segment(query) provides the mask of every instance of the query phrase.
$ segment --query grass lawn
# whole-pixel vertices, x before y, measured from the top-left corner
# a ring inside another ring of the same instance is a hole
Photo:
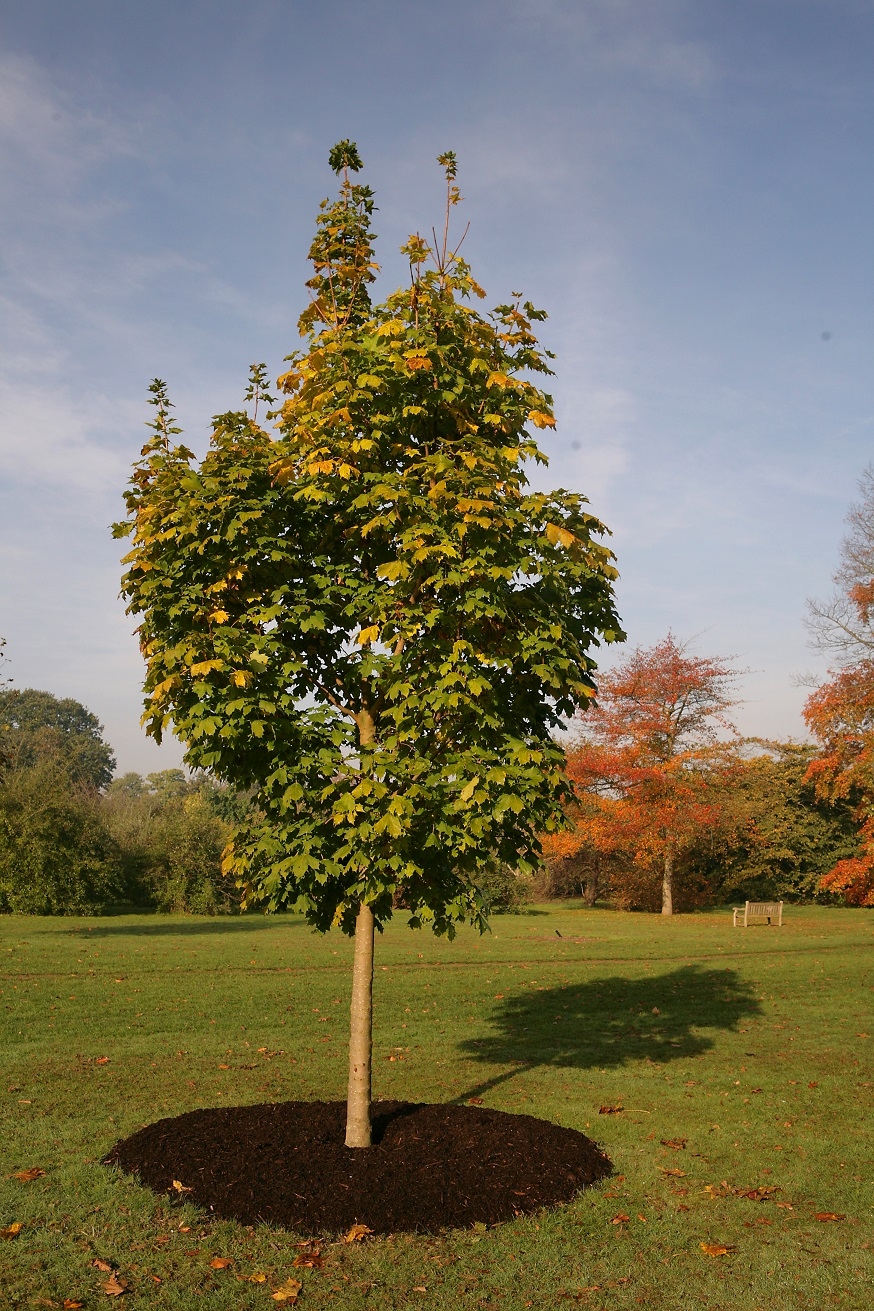
[[[567,906],[496,918],[489,937],[464,932],[450,944],[396,922],[376,944],[375,1096],[424,1101],[481,1098],[484,1105],[538,1116],[589,1131],[615,1162],[616,1176],[567,1206],[488,1230],[322,1244],[323,1269],[294,1268],[296,1235],[211,1220],[186,1203],[157,1197],[99,1162],[114,1142],[148,1121],[197,1107],[286,1099],[344,1097],[351,945],[336,933],[319,938],[294,917],[225,919],[137,916],[97,919],[0,918],[3,1050],[0,1228],[21,1223],[20,1234],[0,1243],[0,1307],[109,1305],[95,1258],[115,1267],[131,1287],[119,1302],[159,1308],[270,1308],[272,1292],[293,1276],[302,1280],[300,1308],[594,1308],[712,1308],[769,1311],[874,1307],[874,1185],[871,1166],[874,1017],[874,912],[788,907],[783,928],[733,929],[728,911],[666,919]],[[735,1193],[765,1186],[775,1190],[764,1202]],[[46,1172],[29,1183],[12,1176],[34,1166]],[[701,1244],[729,1247],[725,1255],[708,1255]],[[233,1261],[221,1271],[209,1265],[216,1256]]]

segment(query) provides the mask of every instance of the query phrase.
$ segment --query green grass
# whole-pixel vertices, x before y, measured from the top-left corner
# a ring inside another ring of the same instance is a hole
[[[323,1244],[323,1270],[294,1270],[295,1235],[210,1220],[191,1206],[156,1197],[99,1161],[115,1141],[150,1120],[201,1106],[343,1096],[351,945],[336,934],[321,939],[292,917],[222,920],[149,916],[92,919],[0,918],[4,1066],[0,1227],[21,1222],[19,1237],[0,1243],[1,1306],[108,1305],[94,1258],[111,1263],[132,1286],[122,1302],[158,1308],[270,1308],[270,1293],[292,1274],[303,1280],[300,1308],[594,1308],[869,1308],[874,1306],[871,1151],[874,913],[789,907],[783,929],[733,929],[727,911],[670,919],[567,907],[495,919],[490,937],[465,932],[451,945],[395,923],[377,944],[374,1095],[427,1101],[482,1097],[484,1105],[535,1115],[589,1131],[609,1152],[618,1174],[569,1205],[488,1230]],[[774,1201],[758,1202],[732,1194],[728,1188],[775,1187]],[[28,1184],[10,1176],[32,1166],[46,1173]],[[728,1256],[708,1256],[702,1242],[736,1247]],[[232,1268],[211,1270],[214,1256],[233,1258]],[[599,1116],[601,1105],[622,1103],[623,1112]],[[818,1211],[845,1216],[834,1223],[815,1220]],[[268,1276],[260,1285],[239,1278],[257,1271]],[[663,1146],[661,1139],[688,1140],[682,1150]]]

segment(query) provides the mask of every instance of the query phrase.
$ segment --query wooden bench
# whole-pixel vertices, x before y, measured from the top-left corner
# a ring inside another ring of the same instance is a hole
[[[734,915],[733,924],[736,928],[740,922],[745,928],[756,923],[776,924],[779,928],[782,924],[783,902],[769,903],[763,902],[759,903],[747,901],[744,907],[734,908]]]

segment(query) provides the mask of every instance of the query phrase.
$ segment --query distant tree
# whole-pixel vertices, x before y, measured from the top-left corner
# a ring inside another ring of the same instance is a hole
[[[710,832],[720,819],[720,793],[726,773],[735,763],[737,738],[727,712],[732,708],[738,671],[725,659],[691,656],[671,634],[651,648],[638,648],[614,669],[599,676],[597,699],[579,719],[579,738],[567,749],[568,773],[574,785],[573,831],[547,839],[552,857],[578,858],[589,849],[610,862],[612,891],[629,905],[648,905],[653,876],[659,877],[662,915],[673,914],[677,866],[705,832]]]
[[[459,199],[454,155],[440,156],[447,180],[446,222],[433,246],[414,234],[404,247],[411,284],[373,306],[372,192],[351,180],[362,165],[353,142],[334,147],[329,162],[342,181],[338,200],[323,203],[312,248],[311,304],[299,321],[306,350],[288,356],[277,440],[244,411],[216,417],[210,451],[199,465],[176,437],[163,382],[151,385],[156,418],[127,499],[130,519],[116,531],[134,536],[123,585],[132,612],[141,615],[149,732],[158,739],[172,723],[191,764],[256,795],[253,807],[230,844],[226,868],[244,881],[247,903],[298,909],[321,931],[335,925],[355,937],[346,1142],[356,1147],[370,1146],[371,1011],[374,929],[388,919],[397,900],[411,909],[411,924],[451,934],[457,920],[485,923],[480,871],[503,863],[523,873],[539,860],[538,833],[560,825],[567,786],[552,729],[591,697],[594,645],[621,637],[612,597],[613,559],[580,494],[530,492],[523,465],[545,461],[528,427],[554,427],[551,399],[526,376],[550,372],[531,325],[545,316],[517,297],[484,317],[469,302],[483,294],[448,235],[451,211]],[[249,399],[261,399],[264,378],[255,368]]]
[[[0,784],[0,911],[39,914],[91,913],[125,896],[121,853],[104,826],[98,794],[90,786],[73,782],[62,758],[43,755],[32,765],[7,771]]]
[[[850,509],[848,519],[849,530],[842,543],[840,566],[833,577],[838,589],[829,602],[809,602],[810,622],[815,644],[835,657],[838,667],[808,699],[804,713],[808,727],[820,745],[821,753],[808,770],[822,798],[853,802],[860,834],[855,855],[838,861],[822,880],[822,886],[855,905],[874,905],[874,466],[868,466],[859,482],[860,498]]]
[[[33,689],[17,690],[7,689],[0,692],[0,749],[9,769],[28,769],[45,760],[55,760],[61,763],[75,781],[99,790],[105,788],[112,779],[116,762],[111,747],[103,740],[103,729],[96,717],[79,702],[70,698],[59,699],[50,693]]]

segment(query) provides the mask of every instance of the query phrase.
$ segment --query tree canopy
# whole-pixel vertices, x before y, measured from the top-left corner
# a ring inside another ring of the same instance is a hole
[[[176,437],[164,383],[152,383],[155,420],[127,498],[129,519],[116,530],[134,535],[123,586],[139,628],[147,669],[146,727],[158,739],[172,724],[190,763],[257,792],[256,818],[236,832],[227,864],[244,882],[247,902],[297,908],[322,930],[335,923],[352,933],[362,902],[383,922],[400,895],[413,918],[446,933],[459,918],[482,919],[476,871],[494,860],[529,869],[539,859],[538,833],[559,826],[567,787],[552,730],[592,696],[593,646],[622,637],[612,597],[613,566],[602,528],[578,493],[530,491],[524,465],[544,460],[530,429],[553,427],[552,399],[529,379],[550,371],[532,326],[545,315],[517,296],[485,316],[471,305],[484,294],[449,237],[449,216],[459,199],[452,153],[440,157],[447,179],[446,225],[437,243],[409,238],[410,285],[373,306],[368,290],[376,272],[371,233],[372,192],[351,178],[361,165],[353,144],[344,142],[330,156],[342,179],[338,199],[323,202],[312,247],[311,301],[299,320],[306,349],[292,353],[278,384],[284,398],[273,435],[245,410],[216,416],[209,452],[199,464]],[[253,372],[248,396],[256,403],[264,390],[264,374]]]
[[[111,780],[115,769],[115,759],[112,749],[103,737],[103,728],[95,715],[73,698],[58,698],[48,692],[33,689],[17,690],[0,690],[0,756],[10,768],[29,768],[50,758],[62,764],[77,782],[99,789],[105,788]]]

